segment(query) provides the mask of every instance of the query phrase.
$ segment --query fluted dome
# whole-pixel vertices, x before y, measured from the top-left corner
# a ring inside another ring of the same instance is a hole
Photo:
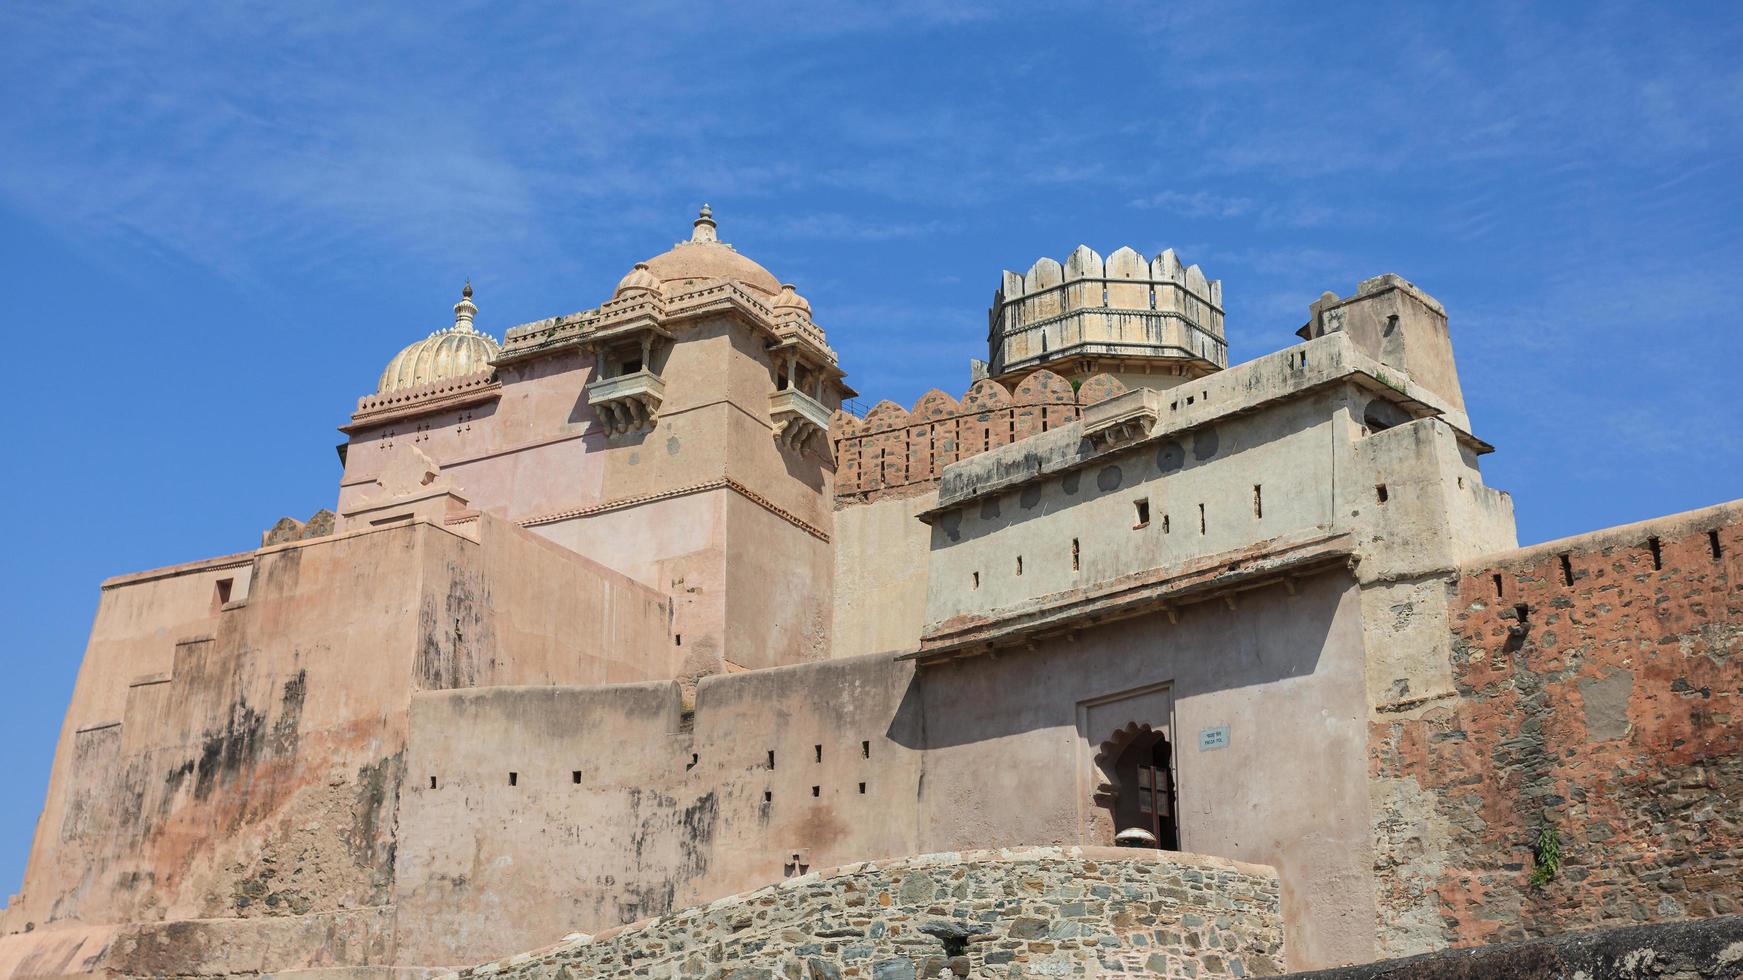
[[[455,307],[455,326],[435,333],[406,347],[389,362],[381,377],[377,391],[381,393],[408,388],[443,379],[462,377],[486,370],[500,351],[497,341],[473,328],[473,318],[478,308],[471,301],[472,289],[469,282],[463,290],[462,300]]]
[[[659,292],[661,287],[660,281],[650,270],[650,266],[645,262],[636,264],[632,271],[621,279],[613,296],[621,297],[629,293],[652,293]]]
[[[808,302],[803,296],[798,294],[793,284],[782,284],[779,292],[771,305],[771,309],[778,311],[785,309],[793,309],[801,312],[808,317],[811,313],[811,308]]]
[[[710,279],[730,279],[751,287],[771,297],[780,291],[780,281],[761,265],[737,252],[731,245],[718,241],[710,208],[705,204],[694,223],[691,240],[677,244],[670,250],[655,256],[643,263],[651,274],[661,282]]]

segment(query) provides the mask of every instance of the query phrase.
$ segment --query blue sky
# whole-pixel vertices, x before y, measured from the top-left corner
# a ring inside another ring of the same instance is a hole
[[[1312,298],[1388,270],[1407,276],[1446,304],[1474,427],[1500,450],[1484,462],[1489,483],[1514,491],[1524,543],[1743,496],[1737,297],[1743,262],[1743,15],[1734,4],[1406,5],[1008,2],[500,4],[101,4],[13,1],[0,7],[9,56],[0,62],[0,243],[15,415],[3,501],[12,522],[0,580],[5,622],[0,754],[11,788],[0,803],[0,890],[16,890],[101,577],[250,547],[273,520],[331,505],[338,475],[336,430],[397,348],[443,325],[468,275],[487,331],[597,304],[630,265],[684,237],[698,203],[712,202],[725,238],[806,293],[866,402],[966,387],[968,358],[985,355],[985,309],[1000,272],[1074,247],[1174,249],[1223,282],[1233,360],[1287,347]]]

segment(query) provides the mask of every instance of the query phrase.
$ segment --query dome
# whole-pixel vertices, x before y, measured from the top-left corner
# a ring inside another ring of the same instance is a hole
[[[658,293],[661,288],[660,281],[650,270],[649,264],[644,262],[636,264],[630,273],[624,276],[616,288],[613,297],[620,297],[632,292]]]
[[[811,313],[810,305],[804,297],[796,293],[794,284],[781,284],[780,291],[770,307],[777,312],[784,309],[794,309],[809,317]]]
[[[472,288],[467,282],[460,302],[454,308],[456,319],[453,327],[435,333],[406,347],[389,362],[380,379],[377,392],[383,393],[412,387],[443,379],[463,377],[486,370],[501,348],[494,339],[475,330],[472,321],[477,309],[471,300]]]
[[[671,250],[651,258],[644,264],[650,273],[661,282],[708,279],[728,279],[749,286],[771,297],[780,291],[780,282],[761,265],[737,252],[731,245],[718,241],[710,207],[704,205],[694,224],[691,240],[677,244]]]

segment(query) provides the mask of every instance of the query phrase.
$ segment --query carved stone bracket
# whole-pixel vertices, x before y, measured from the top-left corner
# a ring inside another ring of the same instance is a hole
[[[585,390],[588,400],[609,433],[616,434],[649,430],[655,425],[658,411],[664,397],[664,383],[660,377],[645,369],[632,373],[600,380],[587,385]]]

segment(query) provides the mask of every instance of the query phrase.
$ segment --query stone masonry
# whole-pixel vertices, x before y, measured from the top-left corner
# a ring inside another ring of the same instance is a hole
[[[1081,977],[1126,973],[1173,978],[1276,976],[1283,970],[1279,885],[1272,869],[1218,859],[1129,849],[1051,847],[926,855],[804,874],[764,888],[589,937],[577,935],[553,946],[451,974],[446,979],[550,980],[598,976],[732,978],[739,980],[867,978],[899,980],[940,977]]]
[[[1399,850],[1379,857],[1425,868],[1442,918],[1444,943],[1461,945],[1544,936],[1568,930],[1743,911],[1743,717],[1743,581],[1738,562],[1743,550],[1743,513],[1734,505],[1552,543],[1466,567],[1458,580],[1452,645],[1457,694],[1413,717],[1375,725],[1372,764],[1376,778],[1404,780],[1432,801],[1427,818],[1397,810],[1387,816],[1446,828],[1415,858]],[[1386,873],[1381,920],[1421,899],[1403,887],[1416,877]],[[1535,869],[1546,834],[1559,841],[1559,869]]]

